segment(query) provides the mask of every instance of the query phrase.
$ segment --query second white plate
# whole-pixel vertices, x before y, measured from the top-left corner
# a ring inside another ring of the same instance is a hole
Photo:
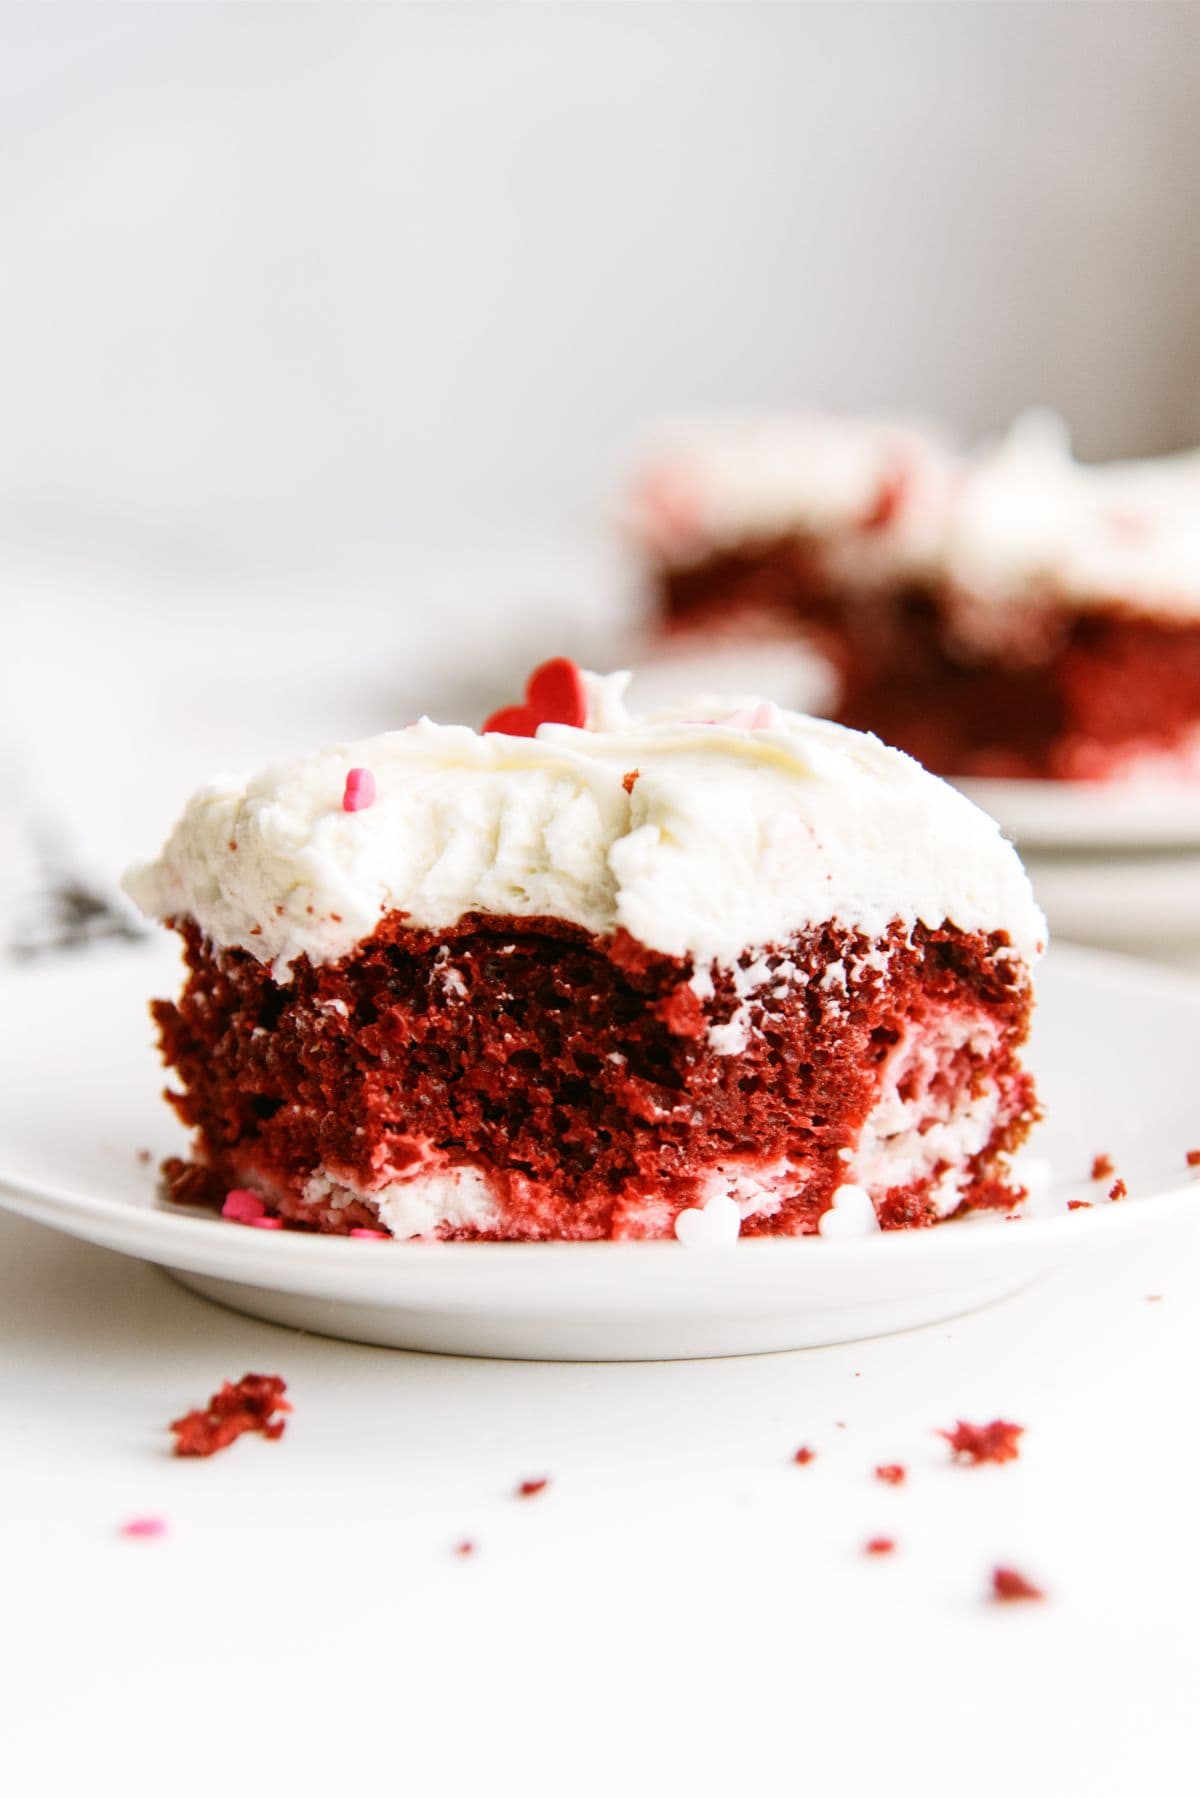
[[[1157,784],[963,779],[953,783],[996,820],[1006,834],[1023,849],[1082,849],[1113,850],[1182,849],[1200,846],[1200,783]]]

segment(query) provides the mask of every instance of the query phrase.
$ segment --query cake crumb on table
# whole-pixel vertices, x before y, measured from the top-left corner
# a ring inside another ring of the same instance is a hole
[[[1099,1181],[1109,1178],[1115,1173],[1115,1165],[1111,1156],[1107,1153],[1098,1153],[1093,1159],[1090,1176],[1092,1180]]]
[[[954,1459],[973,1464],[1009,1462],[1019,1457],[1019,1439],[1024,1433],[1024,1426],[998,1419],[987,1424],[976,1425],[958,1419],[953,1430],[939,1430],[935,1432],[949,1443]]]
[[[1009,1567],[999,1566],[993,1570],[991,1597],[994,1602],[1042,1600],[1046,1597],[1045,1592],[1030,1581],[1018,1571]]]
[[[890,1554],[895,1551],[896,1545],[894,1538],[883,1536],[878,1536],[869,1539],[864,1546],[864,1552],[871,1556],[880,1556]]]
[[[1185,1163],[1189,1168],[1200,1169],[1200,1149],[1193,1148],[1186,1151],[1185,1156]]]
[[[543,1476],[536,1478],[529,1478],[521,1481],[516,1490],[516,1496],[523,1498],[529,1498],[537,1495],[544,1491],[549,1484],[549,1476]]]
[[[883,1483],[893,1485],[903,1484],[907,1477],[906,1468],[900,1464],[881,1464],[874,1469],[874,1477]]]
[[[806,1465],[812,1462],[816,1457],[816,1451],[805,1444],[795,1450],[792,1460],[795,1464]]]
[[[1128,1189],[1124,1178],[1117,1178],[1109,1190],[1108,1197],[1111,1202],[1118,1202],[1128,1196]]]
[[[272,1441],[281,1437],[285,1428],[285,1415],[292,1408],[283,1396],[287,1386],[281,1377],[249,1373],[236,1382],[226,1381],[210,1399],[206,1408],[194,1410],[173,1421],[169,1427],[176,1437],[173,1454],[183,1457],[207,1457],[230,1446],[242,1434],[257,1431]]]

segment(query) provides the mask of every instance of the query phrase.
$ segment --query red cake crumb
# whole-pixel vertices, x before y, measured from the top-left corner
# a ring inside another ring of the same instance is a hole
[[[549,1484],[548,1476],[522,1480],[517,1488],[517,1497],[528,1498],[540,1494]]]
[[[1152,1294],[1147,1296],[1146,1302],[1155,1303],[1161,1302],[1164,1295],[1160,1294]]]
[[[1024,1426],[998,1419],[984,1425],[976,1425],[958,1420],[953,1430],[940,1430],[935,1432],[948,1442],[955,1459],[974,1464],[991,1462],[999,1464],[1019,1458],[1018,1440],[1024,1433]]]
[[[1093,1208],[1091,1200],[1073,1199],[1067,1201],[1067,1207],[1070,1211],[1086,1208]]]
[[[1187,1166],[1193,1168],[1200,1167],[1200,1149],[1189,1149],[1185,1154],[1185,1161]]]
[[[886,1555],[894,1552],[896,1545],[894,1538],[883,1536],[879,1536],[869,1539],[866,1543],[864,1549],[865,1553],[872,1556]]]
[[[881,1464],[874,1469],[874,1477],[885,1484],[896,1485],[903,1484],[906,1479],[906,1468],[900,1464]]]
[[[801,1465],[806,1465],[810,1463],[816,1458],[814,1449],[807,1446],[802,1446],[796,1449],[793,1458],[794,1463]]]
[[[228,1189],[226,1182],[205,1165],[186,1161],[178,1157],[170,1157],[162,1162],[159,1169],[163,1194],[173,1203],[195,1205],[219,1210]]]
[[[225,1382],[209,1401],[206,1410],[195,1410],[172,1422],[169,1427],[176,1437],[173,1454],[186,1457],[206,1457],[226,1448],[245,1432],[257,1431],[273,1441],[282,1436],[285,1426],[284,1413],[290,1412],[292,1406],[282,1398],[287,1386],[280,1377],[248,1373],[238,1382]]]
[[[992,1577],[992,1600],[999,1602],[1042,1600],[1046,1597],[1045,1592],[1031,1582],[1017,1570],[1002,1566],[994,1569]]]
[[[152,1159],[152,1151],[147,1148],[141,1147],[136,1152],[136,1158],[139,1163],[145,1165],[149,1163]]]
[[[627,794],[631,794],[634,786],[640,774],[640,770],[635,768],[626,772],[622,779],[622,785]]]
[[[1110,1155],[1106,1153],[1099,1153],[1094,1158],[1091,1170],[1091,1178],[1096,1181],[1108,1178],[1115,1173],[1115,1165]]]
[[[1109,1190],[1108,1197],[1110,1201],[1115,1202],[1122,1200],[1128,1196],[1128,1188],[1123,1178],[1118,1178]]]
[[[463,1539],[455,1545],[453,1552],[457,1557],[464,1558],[472,1556],[476,1551],[476,1544],[471,1539]]]

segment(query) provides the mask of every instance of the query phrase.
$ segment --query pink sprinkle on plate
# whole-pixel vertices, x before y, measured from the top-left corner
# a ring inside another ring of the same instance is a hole
[[[261,1198],[255,1193],[247,1189],[231,1189],[227,1194],[221,1208],[221,1215],[232,1221],[249,1225],[257,1223],[265,1217],[266,1207]]]

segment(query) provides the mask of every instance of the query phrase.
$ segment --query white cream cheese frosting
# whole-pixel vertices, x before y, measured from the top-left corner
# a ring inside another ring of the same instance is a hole
[[[718,548],[795,533],[833,540],[846,535],[841,552],[854,551],[856,564],[886,558],[916,567],[924,564],[939,542],[951,462],[935,431],[913,423],[811,413],[736,416],[682,421],[646,436],[628,519],[634,535],[667,561],[687,561]],[[893,502],[882,517],[878,508],[890,492]]]
[[[996,450],[978,457],[968,470],[949,509],[941,559],[944,575],[976,605],[998,606],[1055,600],[1083,609],[1121,604],[1126,609],[1185,619],[1200,617],[1200,452],[1085,466],[1072,457],[1065,427],[1050,414],[1033,413],[1018,421]]]
[[[722,549],[796,533],[821,543],[830,574],[867,589],[908,577],[946,581],[969,605],[991,610],[1052,602],[1082,609],[1111,606],[1182,619],[1200,618],[1200,452],[1090,465],[1073,459],[1067,429],[1055,415],[1037,410],[1020,417],[999,444],[957,455],[927,426],[810,413],[688,421],[662,429],[647,444],[630,506],[630,528],[656,559],[681,566]],[[897,481],[894,504],[884,526],[872,526],[872,512],[890,481]]]
[[[637,716],[623,704],[626,676],[588,677],[589,729],[544,724],[533,739],[420,721],[405,729],[326,749],[250,776],[221,778],[194,794],[158,858],[128,872],[125,889],[146,914],[160,919],[193,917],[213,944],[244,949],[284,980],[295,957],[326,964],[350,953],[390,912],[431,930],[448,928],[466,913],[562,918],[602,937],[623,928],[653,951],[729,967],[750,947],[782,943],[799,930],[833,920],[874,938],[898,921],[1007,934],[1017,955],[1031,962],[1047,938],[1020,860],[991,820],[955,790],[876,738],[759,702],[702,696],[684,706]],[[341,804],[350,769],[365,768],[375,777],[375,803],[350,813]]]

